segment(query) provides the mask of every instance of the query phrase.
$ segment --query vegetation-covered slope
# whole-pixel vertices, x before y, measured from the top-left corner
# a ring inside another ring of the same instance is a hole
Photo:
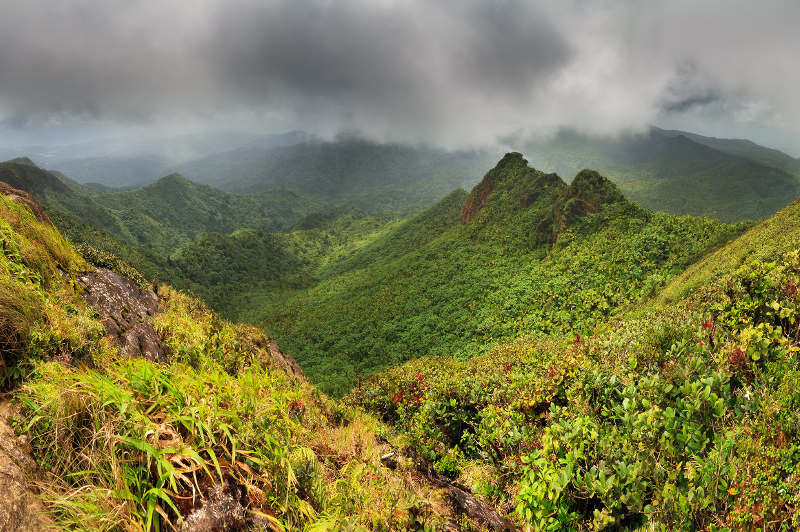
[[[159,362],[118,356],[119,349],[83,295],[84,273],[93,269],[51,225],[35,218],[29,209],[0,195],[0,369],[3,391],[9,391],[18,408],[17,428],[26,435],[42,472],[38,487],[58,528],[76,530],[211,530],[362,529],[389,530],[443,527],[451,512],[442,492],[419,474],[410,461],[398,458],[389,469],[380,458],[399,441],[385,427],[368,416],[333,403],[303,379],[286,371],[277,347],[257,329],[221,321],[200,302],[163,285],[158,292],[159,311],[151,320],[165,347]],[[3,504],[0,513],[19,511]]]
[[[728,222],[762,218],[770,216],[800,194],[800,181],[796,171],[791,171],[792,157],[753,144],[744,146],[736,141],[727,142],[723,139],[713,139],[652,128],[647,134],[622,136],[616,139],[596,138],[572,132],[564,132],[547,141],[528,143],[524,150],[541,168],[570,176],[584,167],[596,169],[614,181],[629,198],[647,207],[674,213],[713,217]]]
[[[463,193],[452,194],[435,207],[368,244],[337,265],[322,282],[273,306],[266,297],[252,297],[251,302],[235,299],[238,319],[259,318],[326,391],[340,393],[350,387],[359,375],[424,354],[471,356],[486,352],[493,344],[525,334],[544,334],[569,331],[584,333],[617,309],[653,292],[709,249],[736,234],[739,229],[706,219],[674,216],[647,211],[625,200],[615,186],[594,172],[582,171],[568,187],[558,176],[530,169],[520,154],[508,154],[465,199]]]
[[[778,150],[762,146],[746,139],[731,139],[710,137],[684,131],[672,130],[659,130],[655,128],[659,133],[670,136],[684,136],[696,142],[726,153],[738,156],[768,167],[777,168],[792,174],[800,175],[800,160]]]
[[[16,160],[0,163],[0,179],[15,187],[29,191],[59,220],[62,214],[77,238],[80,224],[104,231],[131,245],[146,249],[165,258],[179,247],[209,232],[230,232],[244,227],[258,228],[272,231],[289,228],[308,214],[320,208],[322,204],[310,198],[279,188],[253,195],[232,194],[194,183],[176,174],[165,177],[150,185],[135,190],[95,192],[40,168],[27,161]]]
[[[54,228],[36,219],[27,208],[1,197],[0,320],[4,382],[20,408],[19,430],[27,433],[45,477],[41,485],[48,508],[60,526],[72,529],[167,529],[167,522],[193,530],[214,521],[269,528],[388,529],[442,528],[450,512],[440,486],[469,486],[517,524],[538,529],[788,529],[800,526],[795,506],[800,468],[797,395],[800,348],[800,203],[796,202],[732,241],[745,228],[702,219],[655,213],[631,204],[614,185],[594,171],[581,171],[569,186],[557,176],[530,169],[519,154],[508,154],[470,193],[456,192],[415,218],[389,226],[360,214],[308,217],[288,236],[249,230],[207,237],[218,263],[203,263],[198,276],[217,264],[236,272],[239,254],[249,264],[239,272],[243,283],[270,273],[258,260],[274,255],[279,269],[311,272],[323,282],[309,289],[302,281],[279,303],[265,301],[275,290],[268,287],[240,312],[257,307],[283,319],[275,329],[294,341],[314,377],[336,392],[357,383],[343,403],[333,403],[303,379],[285,371],[270,339],[254,328],[225,323],[196,300],[167,287],[159,289],[160,312],[151,321],[165,344],[164,362],[121,359],[76,279],[92,268]],[[419,358],[360,380],[355,375],[421,354]],[[200,258],[184,257],[186,268]]]
[[[799,526],[796,477],[800,473],[799,382],[800,354],[800,201],[795,203],[689,269],[656,302],[650,301],[581,335],[520,338],[493,348],[492,353],[465,362],[446,356],[418,359],[364,380],[348,395],[348,402],[369,409],[411,436],[415,448],[441,471],[483,493],[533,529],[791,530]]]

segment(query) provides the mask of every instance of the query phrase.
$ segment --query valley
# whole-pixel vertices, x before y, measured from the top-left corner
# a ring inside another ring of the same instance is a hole
[[[509,152],[468,189],[453,190],[437,201],[382,203],[386,189],[371,189],[358,177],[340,193],[316,186],[292,188],[276,181],[259,190],[228,192],[173,174],[139,188],[121,190],[90,188],[23,158],[0,163],[0,180],[30,192],[64,235],[3,198],[5,286],[13,289],[0,302],[4,323],[4,385],[17,391],[37,462],[58,475],[83,475],[90,488],[74,502],[59,497],[68,484],[52,484],[54,517],[67,529],[81,522],[101,523],[109,512],[121,512],[122,522],[219,522],[179,499],[190,488],[180,468],[206,468],[208,486],[216,475],[234,488],[265,494],[259,502],[234,502],[205,491],[204,500],[262,510],[238,521],[244,526],[291,527],[314,521],[334,528],[351,521],[386,530],[466,524],[480,528],[532,524],[553,529],[595,526],[639,527],[649,522],[682,529],[719,522],[750,526],[755,495],[775,501],[775,517],[788,499],[778,479],[767,490],[748,475],[747,463],[763,463],[769,478],[780,479],[790,466],[767,463],[782,448],[763,431],[767,422],[786,438],[793,437],[791,419],[770,417],[788,400],[796,354],[798,201],[764,220],[693,216],[687,203],[669,203],[680,215],[652,210],[629,199],[625,189],[677,197],[650,182],[647,163],[637,167],[633,182],[582,168],[569,180],[533,167],[521,152]],[[163,350],[156,360],[119,358],[75,280],[94,268],[107,268],[159,302],[152,324]],[[95,500],[110,483],[116,451],[92,450],[84,429],[68,420],[83,415],[104,420],[129,452],[164,465],[165,481],[136,480],[143,470],[128,466],[120,499]],[[777,204],[774,184],[760,190],[751,178],[736,178],[741,186],[728,187],[733,205],[746,193],[752,214]],[[707,204],[721,189],[688,158],[685,174],[710,183],[694,190]],[[85,449],[81,463],[56,458],[51,430],[59,430],[58,444]],[[152,426],[180,445],[162,450],[136,428]],[[75,392],[82,402],[55,408],[55,400]],[[204,390],[215,390],[216,410],[205,411]],[[137,499],[135,514],[112,506]],[[447,176],[423,195],[451,185]],[[66,371],[58,356],[75,362]],[[265,433],[257,420],[270,419]]]

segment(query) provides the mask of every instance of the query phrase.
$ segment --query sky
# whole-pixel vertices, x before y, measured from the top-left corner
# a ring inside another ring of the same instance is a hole
[[[298,129],[325,136],[351,131],[379,141],[425,142],[451,148],[489,145],[510,134],[541,136],[566,127],[601,136],[643,131],[651,124],[717,136],[747,138],[800,156],[800,31],[800,2],[789,0],[646,1],[522,0],[95,0],[0,0],[0,143],[68,143],[103,138],[137,138],[223,129],[271,133]]]

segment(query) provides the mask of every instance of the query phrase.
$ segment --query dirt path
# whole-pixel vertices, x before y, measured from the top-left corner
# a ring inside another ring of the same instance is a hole
[[[26,531],[37,532],[54,529],[52,522],[47,516],[43,504],[32,490],[30,482],[36,468],[35,462],[31,458],[26,444],[15,433],[10,424],[9,419],[13,412],[11,404],[6,400],[0,399],[0,532],[11,532]]]

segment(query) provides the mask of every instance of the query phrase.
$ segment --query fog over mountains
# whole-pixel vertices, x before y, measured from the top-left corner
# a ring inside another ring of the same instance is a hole
[[[56,6],[45,0],[16,2],[4,1],[0,42],[0,146],[71,145],[117,138],[130,141],[235,129],[257,134],[302,130],[330,139],[342,131],[354,131],[373,141],[426,142],[449,148],[485,147],[512,133],[551,135],[563,128],[604,135],[646,131],[651,124],[719,137],[746,138],[800,155],[800,107],[793,91],[800,81],[796,65],[800,44],[795,36],[800,7],[794,2],[775,0],[755,4],[736,2],[607,3],[450,0],[438,2],[378,0],[304,1],[203,0],[196,2],[70,2]]]

